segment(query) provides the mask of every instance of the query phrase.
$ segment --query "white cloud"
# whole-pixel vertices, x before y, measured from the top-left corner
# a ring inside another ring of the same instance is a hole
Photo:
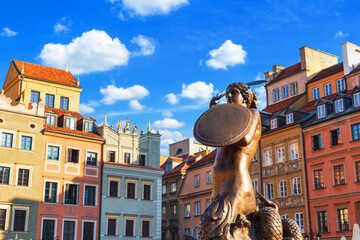
[[[165,96],[166,101],[170,104],[174,104],[173,105],[178,103],[179,101],[178,95],[177,97],[174,93],[170,93]]]
[[[139,111],[144,109],[145,107],[138,102],[138,100],[131,100],[129,103],[129,105],[131,109]]]
[[[100,93],[104,95],[102,102],[103,102],[108,105],[113,104],[118,101],[121,100],[138,100],[143,98],[148,95],[149,95],[149,91],[144,87],[140,85],[135,85],[131,87],[127,88],[119,87],[119,88],[113,85],[109,85],[105,88],[100,88]],[[134,107],[137,103],[133,103]]]
[[[256,91],[258,102],[258,110],[262,110],[263,109],[267,106],[266,101],[266,91],[264,86],[260,86],[260,87],[254,89],[255,93]]]
[[[87,104],[84,104],[80,103],[79,108],[80,113],[83,114],[89,114],[94,112],[95,110],[95,109]]]
[[[172,117],[173,115],[173,113],[167,110],[167,111],[162,112],[162,116],[165,117]]]
[[[182,91],[180,95],[181,97],[200,101],[200,102],[204,102],[208,101],[213,97],[214,91],[214,87],[212,83],[206,84],[207,83],[201,81],[197,81],[197,82],[189,84],[190,85],[183,84],[182,87]]]
[[[106,71],[112,69],[117,66],[127,65],[130,54],[124,44],[122,44],[118,38],[112,39],[105,31],[95,30],[95,29],[88,32],[84,32],[81,37],[74,38],[68,45],[48,43],[44,46],[40,54],[40,59],[42,60],[42,64],[58,68],[64,68],[66,63],[73,74],[80,74],[101,71]]]
[[[226,40],[218,49],[214,49],[209,52],[209,53],[211,57],[210,59],[206,61],[207,67],[208,66],[215,69],[222,69],[226,70],[230,66],[234,66],[238,64],[244,64],[247,53],[243,49],[242,45],[238,45],[234,44],[231,40]]]
[[[335,34],[334,38],[341,38],[346,37],[350,34],[346,33],[343,33],[342,31],[339,31]]]
[[[143,16],[153,15],[168,14],[172,11],[178,9],[178,8],[188,4],[188,0],[122,0],[123,8],[129,11],[133,14]]]
[[[0,34],[0,36],[12,37],[18,35],[18,32],[13,31],[6,27],[4,28],[3,29],[3,30]]]
[[[160,129],[169,128],[177,128],[181,127],[185,125],[183,122],[179,122],[178,120],[171,118],[165,118],[162,120],[158,120],[156,121],[151,125],[155,128],[162,128]]]
[[[135,56],[144,56],[153,54],[155,50],[154,40],[148,37],[142,36],[144,35],[139,34],[137,37],[133,37],[133,38],[131,41],[131,43],[136,44],[140,47],[140,51],[132,52],[132,55]]]
[[[168,147],[168,145],[173,143],[185,139],[179,131],[170,131],[166,129],[163,130],[160,130],[161,138],[161,145],[164,147]]]

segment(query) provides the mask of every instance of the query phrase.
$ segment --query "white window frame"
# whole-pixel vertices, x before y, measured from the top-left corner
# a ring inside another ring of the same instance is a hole
[[[269,198],[267,198],[269,200],[274,199],[274,185],[271,181],[271,183],[264,183],[265,194],[265,198],[266,197],[269,195]],[[267,185],[271,186],[270,190],[271,190],[269,194],[268,194],[267,189],[268,191]]]
[[[200,174],[196,174],[195,176],[194,174],[194,187],[200,187]]]
[[[0,146],[0,148],[5,149],[11,150],[15,150],[17,138],[17,132],[12,130],[4,129],[0,129],[0,143],[2,139],[2,133],[8,133],[13,135],[12,142],[12,146],[11,148],[9,147]],[[21,147],[21,143],[20,141],[20,145]],[[19,148],[20,150],[20,147]]]
[[[295,160],[299,158],[299,151],[298,144],[296,141],[295,143],[291,143],[290,146],[290,160]]]
[[[174,183],[171,183],[170,188],[170,192],[172,192],[172,193],[175,192],[176,192],[176,182],[172,182]],[[175,186],[175,188],[172,187]],[[174,190],[175,191],[173,191],[173,190]]]
[[[280,180],[279,183],[279,197],[281,198],[286,197],[288,196],[287,191],[287,185],[286,180]]]
[[[28,228],[29,216],[30,207],[20,206],[15,206],[17,205],[13,206],[12,211],[12,218],[11,231],[14,231],[15,212],[15,210],[25,210],[26,212],[25,226],[23,227],[25,227],[24,231],[15,231],[18,232],[28,232]]]
[[[194,208],[195,212],[195,215],[193,216],[200,216],[201,214],[201,201],[198,201],[194,203],[195,209]]]
[[[0,230],[3,231],[7,231],[9,230],[10,212],[11,214],[10,209],[10,205],[0,205],[0,209],[2,209],[6,210],[5,223],[4,230]]]
[[[258,178],[254,178],[253,180],[252,178],[252,183],[254,191],[255,195],[257,191],[258,193]]]
[[[336,82],[337,90],[337,92],[344,91],[346,89],[345,82],[344,78],[340,78],[342,79],[338,79]]]
[[[121,179],[120,177],[110,177],[109,175],[108,180],[107,196],[108,197],[110,197],[110,181],[112,181],[117,182],[118,186],[117,198],[118,197],[120,197],[120,193]],[[113,197],[112,195],[111,197]]]
[[[199,237],[199,228],[197,227],[193,228],[192,227],[193,235],[192,236],[196,239],[200,238]]]
[[[149,201],[153,201],[153,182],[151,181],[142,180],[142,200]],[[145,200],[144,197],[144,189],[145,185],[150,185],[150,200]]]
[[[271,119],[270,122],[270,128],[273,129],[277,128],[277,118],[273,118],[275,119]]]
[[[57,118],[56,120],[57,116],[58,115],[54,114],[46,113],[45,116],[46,117],[45,121],[45,125],[51,126],[55,126],[56,126]],[[51,122],[51,117],[54,117],[54,124],[52,125]],[[50,118],[50,124],[47,123],[47,120],[49,116]]]
[[[190,203],[186,203],[188,204],[184,204],[184,217],[186,218],[191,217],[191,207]],[[189,206],[188,210],[187,207],[187,206]]]
[[[15,168],[14,165],[15,164],[0,163],[1,168],[2,167],[6,167],[10,168],[9,173],[9,184],[0,184],[1,187],[12,187],[13,185],[12,180],[13,182],[13,176],[14,172],[13,174]]]
[[[124,237],[136,237],[136,216],[125,215],[124,218]],[[134,235],[132,236],[126,236],[126,220],[133,220],[134,222],[133,227],[133,231]]]
[[[94,232],[93,236],[94,236],[93,240],[96,240],[97,236],[96,237],[97,229],[97,221],[95,220],[82,220],[82,232],[81,239],[83,239],[84,231],[84,223],[86,222],[90,222],[94,223]]]
[[[264,153],[264,164],[265,168],[267,166],[271,166],[272,164],[272,156],[271,149],[267,150],[265,150]]]
[[[95,150],[87,149],[86,148],[85,162],[84,160],[85,167],[88,167],[86,168],[91,167],[89,168],[93,167],[94,167],[94,168],[99,166],[100,152]],[[97,158],[96,165],[87,165],[87,154],[90,153],[95,153],[97,154]]]
[[[344,102],[342,98],[335,101],[335,111],[336,113],[343,112],[344,110],[344,106],[343,102]]]
[[[106,236],[119,236],[119,215],[106,214],[106,228],[105,233],[106,231]],[[115,219],[116,221],[115,235],[108,235],[108,220],[110,219]]]
[[[285,150],[283,146],[279,147],[276,148],[277,156],[277,163],[280,163],[285,162]]]
[[[206,184],[211,184],[211,171],[207,171],[206,174]]]
[[[286,86],[282,86],[281,90],[282,88],[282,98],[288,98],[289,96],[289,89],[288,85],[284,85]]]
[[[359,107],[360,105],[360,92],[356,93],[353,95],[354,103],[354,107]]]
[[[60,191],[59,193],[60,186],[60,182],[59,180],[45,179],[44,178],[43,191],[42,203],[45,204],[59,204],[59,199]],[[56,202],[54,203],[49,202],[45,202],[45,196],[46,182],[57,183],[57,187]]]
[[[288,113],[290,114],[286,114],[286,124],[290,124],[294,122],[293,119],[293,113]]]
[[[300,228],[302,233],[304,233],[304,225],[302,224],[304,224],[303,220],[304,222],[304,217],[302,212],[298,213],[295,213],[295,215],[294,219],[296,223],[297,223]],[[299,217],[302,216],[301,218]]]
[[[67,116],[67,117],[64,118],[64,128],[74,130],[76,130],[76,118]],[[67,127],[67,121],[69,118],[69,127]]]
[[[326,83],[328,84],[324,84],[324,92],[325,96],[328,96],[332,94],[332,84],[330,83]]]
[[[36,141],[35,136],[36,136],[35,134],[31,134],[27,133],[19,132],[19,138],[18,151],[33,152],[34,152],[35,146],[35,139]],[[22,149],[21,148],[21,142],[22,136],[29,137],[33,138],[32,139],[31,145],[31,149],[30,150]]]
[[[318,106],[317,107],[317,118],[320,119],[326,117],[326,111],[325,104],[322,105]]]
[[[281,220],[286,220],[288,218],[288,214],[283,214],[285,215],[281,215]]]
[[[64,181],[63,188],[63,201],[62,203],[66,205],[74,206],[78,206],[80,203],[80,183],[78,182]],[[77,204],[71,204],[65,203],[66,192],[65,191],[66,184],[78,185],[77,192]]]
[[[82,202],[84,207],[98,207],[98,190],[99,188],[97,184],[84,183],[83,186],[83,202]],[[86,186],[90,186],[95,187],[95,205],[93,206],[89,205],[85,205],[85,188]]]
[[[16,165],[16,173],[15,186],[21,188],[31,188],[32,184],[32,178],[33,168],[32,166],[20,165]],[[28,186],[26,186],[18,185],[18,179],[19,171],[20,169],[24,169],[29,170],[29,173]]]
[[[42,237],[43,231],[43,226],[44,220],[53,220],[55,221],[54,230],[54,235],[56,238],[57,234],[57,224],[58,220],[57,218],[43,217],[41,219],[41,230],[40,235],[42,240],[43,239],[43,235]]]
[[[72,164],[77,165],[81,163],[81,148],[80,148],[69,146],[66,147],[65,159],[65,163],[68,164]],[[68,157],[69,152],[67,151],[70,149],[74,149],[79,151],[79,156],[78,163],[70,162],[68,161],[69,155]]]
[[[275,89],[273,91],[273,102],[279,101],[280,99],[280,97],[279,88]]]
[[[85,120],[83,124],[84,124],[84,132],[90,132],[90,133],[94,132],[94,125],[95,127],[94,121]],[[86,127],[86,123],[91,124],[92,124],[92,127],[91,131],[85,129]]]
[[[292,191],[293,189],[292,194],[294,195],[298,195],[302,193],[301,185],[301,181],[300,177],[295,177],[293,178],[292,179],[292,189],[293,187]]]
[[[73,218],[63,218],[62,221],[62,234],[61,239],[63,240],[64,238],[64,222],[67,221],[71,221],[75,222],[75,227],[74,232],[75,240],[77,237],[77,232],[78,224],[78,220]]]
[[[56,144],[47,143],[46,146],[46,154],[45,161],[60,162],[61,160],[62,149],[60,148],[63,146]],[[59,149],[59,159],[57,160],[52,159],[48,159],[48,147],[58,147]]]
[[[290,84],[290,95],[292,96],[298,93],[298,82],[296,81],[291,83]]]
[[[313,100],[316,100],[320,98],[320,96],[319,87],[315,87],[317,88],[313,88],[312,91],[313,96]]]

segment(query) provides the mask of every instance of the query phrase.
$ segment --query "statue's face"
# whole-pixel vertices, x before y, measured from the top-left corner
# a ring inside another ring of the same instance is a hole
[[[246,107],[247,107],[246,101],[244,99],[239,89],[235,87],[230,87],[226,93],[227,103],[231,104],[235,104],[240,105]]]

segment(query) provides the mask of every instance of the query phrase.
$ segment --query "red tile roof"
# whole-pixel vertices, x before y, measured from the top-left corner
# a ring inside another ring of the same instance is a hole
[[[300,94],[291,98],[288,99],[280,102],[278,103],[273,104],[269,106],[268,106],[262,110],[262,111],[270,113],[274,113],[280,111],[284,109],[293,103],[304,95],[305,93],[304,94]]]
[[[360,71],[360,65],[359,65],[354,69],[348,74],[352,74]]]
[[[294,74],[299,72],[303,70],[301,67],[301,62],[299,62],[282,70],[275,78],[265,85],[269,85],[287,77]]]
[[[315,103],[320,99],[315,99],[317,100],[314,100],[308,103],[304,106],[301,108],[300,109],[300,110],[308,112],[316,109]],[[335,94],[329,95],[328,96],[321,98],[327,100],[331,100],[334,96],[337,93],[333,93]],[[351,91],[349,90],[344,93],[347,95],[351,95]]]
[[[77,120],[79,120],[83,118],[83,117],[80,113],[72,111],[61,109],[53,108],[49,107],[45,107],[45,111],[51,111],[49,110],[57,112],[58,116],[59,117],[63,116],[62,115],[70,113],[71,114],[75,115],[77,118]]]
[[[140,168],[146,169],[159,171],[163,171],[163,170],[159,168],[155,168],[143,166],[128,164],[122,163],[106,162],[105,163],[107,164],[116,165],[129,167]]]
[[[322,70],[315,75],[308,83],[316,81],[324,78],[339,72],[343,71],[343,62],[336,64]]]
[[[177,166],[173,169],[169,171],[164,173],[164,175],[168,175],[174,173],[180,172],[182,170],[184,171],[189,168],[190,164],[187,162],[183,162]]]
[[[45,80],[68,85],[77,86],[77,82],[73,75],[68,71],[63,70],[44,66],[26,62],[17,60],[13,60],[13,63],[19,72],[21,72],[22,66],[23,64],[24,66],[24,74],[25,76],[32,77]]]
[[[214,160],[215,160],[216,155],[217,151],[217,149],[216,149],[201,159],[195,162],[191,165],[189,170],[190,170],[196,167],[197,166],[204,164],[205,164]]]

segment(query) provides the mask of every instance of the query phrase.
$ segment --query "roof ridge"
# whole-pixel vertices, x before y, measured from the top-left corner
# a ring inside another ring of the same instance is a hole
[[[39,64],[29,62],[15,59],[13,59],[13,61],[17,61],[29,64],[38,66],[48,68],[54,69],[66,72],[70,72],[71,71],[67,71],[63,69],[57,68],[52,67]]]

